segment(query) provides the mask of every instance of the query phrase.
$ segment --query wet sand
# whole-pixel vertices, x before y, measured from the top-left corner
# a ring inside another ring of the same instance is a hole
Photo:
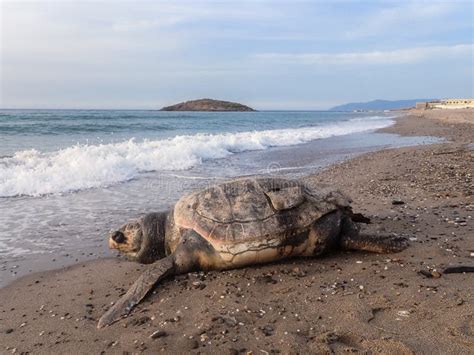
[[[474,132],[474,110],[455,111],[415,111],[384,131],[406,135],[432,135],[447,138],[442,144],[377,151],[330,167],[307,179],[336,185],[353,198],[355,211],[364,213],[372,218],[371,230],[405,236],[411,239],[410,248],[398,254],[382,255],[358,252],[338,252],[319,259],[300,259],[226,272],[192,273],[167,280],[127,318],[103,330],[96,330],[97,319],[129,286],[145,268],[118,258],[100,260],[77,265],[63,270],[30,275],[0,290],[0,353],[102,353],[111,354],[164,352],[169,353],[331,353],[362,352],[392,354],[468,354],[474,352],[474,274],[446,274],[442,272],[447,266],[474,265],[473,192],[474,151],[472,147]]]

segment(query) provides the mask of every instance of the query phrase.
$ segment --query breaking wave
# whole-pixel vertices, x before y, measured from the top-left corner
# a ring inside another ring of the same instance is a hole
[[[75,145],[53,152],[44,153],[36,150],[27,150],[16,152],[13,156],[0,158],[0,197],[11,197],[24,195],[33,196],[55,193],[60,193],[107,186],[137,178],[141,173],[159,170],[181,170],[188,169],[210,159],[224,158],[235,153],[254,150],[263,150],[272,147],[297,145],[314,140],[383,128],[393,123],[389,117],[374,117],[356,119],[318,126],[292,129],[282,129],[232,133],[184,135],[166,139],[138,141],[132,139],[123,142],[97,145]]]

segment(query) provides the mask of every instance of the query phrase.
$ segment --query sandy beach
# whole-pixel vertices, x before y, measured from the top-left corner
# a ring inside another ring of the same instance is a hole
[[[317,259],[301,259],[223,272],[194,273],[168,279],[127,318],[102,330],[96,328],[98,318],[118,299],[145,268],[120,258],[111,258],[80,264],[60,270],[29,275],[0,290],[0,353],[64,354],[205,353],[235,354],[306,353],[336,354],[351,352],[393,354],[468,354],[474,352],[474,273],[444,274],[443,269],[452,266],[474,266],[473,200],[474,138],[474,110],[413,111],[383,132],[412,136],[428,135],[446,138],[444,143],[379,151],[366,154],[330,167],[307,178],[315,182],[329,183],[347,193],[354,201],[354,210],[371,217],[373,223],[367,228],[383,233],[391,233],[410,238],[410,247],[401,253],[382,255],[358,252],[339,252]]]

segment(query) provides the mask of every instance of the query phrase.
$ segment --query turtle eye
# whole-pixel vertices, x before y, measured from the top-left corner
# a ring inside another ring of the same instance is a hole
[[[123,233],[119,231],[115,231],[111,236],[111,239],[115,242],[121,244],[119,243],[124,243],[126,239],[124,234]]]

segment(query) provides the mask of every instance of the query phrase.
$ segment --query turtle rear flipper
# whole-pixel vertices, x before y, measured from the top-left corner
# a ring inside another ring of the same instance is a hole
[[[379,253],[394,253],[399,252],[408,247],[408,243],[407,239],[398,236],[380,235],[376,235],[364,233],[361,233],[358,225],[351,220],[352,219],[347,217],[343,219],[342,224],[340,242],[340,248],[348,250],[360,250]]]
[[[406,238],[400,237],[396,237],[385,235],[371,235],[360,233],[356,233],[352,234],[344,234],[341,236],[340,245],[342,249],[353,250],[360,250],[379,253],[396,253],[401,251],[408,247],[408,242]]]
[[[130,288],[125,295],[120,298],[100,319],[97,326],[99,328],[107,326],[115,322],[121,318],[129,314],[134,307],[140,302],[157,283],[170,275],[174,274],[174,263],[173,256],[171,255],[159,260],[150,266],[138,279]]]

